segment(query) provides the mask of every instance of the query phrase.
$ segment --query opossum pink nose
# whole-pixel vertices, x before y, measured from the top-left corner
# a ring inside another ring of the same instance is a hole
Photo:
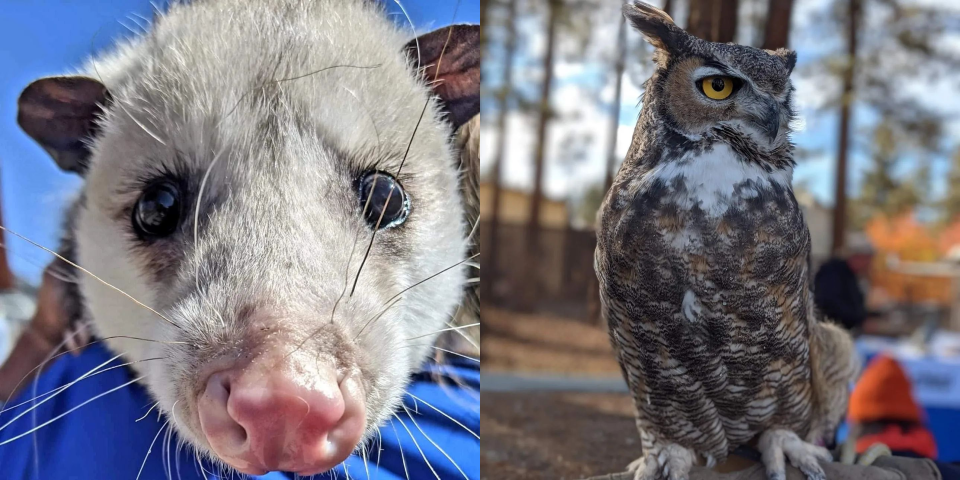
[[[244,474],[261,475],[274,470],[310,475],[327,471],[346,459],[357,445],[365,427],[365,407],[358,381],[350,375],[339,382],[334,372],[323,372],[318,378],[300,379],[291,375],[248,367],[242,371],[222,371],[210,376],[198,401],[199,420],[209,445],[220,458]]]

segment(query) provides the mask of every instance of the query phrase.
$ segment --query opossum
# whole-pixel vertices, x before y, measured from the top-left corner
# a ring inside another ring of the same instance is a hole
[[[409,377],[431,353],[433,340],[445,329],[464,293],[469,230],[458,190],[458,162],[452,133],[479,112],[479,25],[455,24],[414,38],[387,19],[380,3],[365,0],[317,1],[198,0],[175,3],[155,17],[150,31],[93,60],[76,75],[42,78],[29,85],[19,97],[18,124],[65,170],[84,176],[82,188],[68,215],[68,226],[60,252],[79,268],[68,314],[91,324],[96,336],[129,363],[183,440],[235,470],[253,475],[279,470],[308,475],[330,470],[351,454],[397,408]]]

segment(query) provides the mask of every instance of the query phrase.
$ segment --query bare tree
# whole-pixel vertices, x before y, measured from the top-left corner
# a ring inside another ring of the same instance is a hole
[[[621,104],[622,81],[625,68],[627,51],[626,30],[625,16],[621,15],[618,30],[616,61],[614,69],[615,86],[609,127],[607,159],[604,184],[604,191],[608,190],[611,185],[617,158],[616,146],[619,127],[620,108]]]
[[[739,0],[690,0],[687,31],[696,36],[710,41],[723,42],[730,42],[734,40],[737,29]]]
[[[735,41],[738,23],[738,16],[739,4],[738,0],[720,0],[713,2],[719,10],[714,12],[713,33],[712,40],[719,42],[727,43]]]
[[[496,127],[497,133],[497,140],[492,169],[492,180],[493,194],[488,238],[485,242],[481,242],[488,258],[487,267],[481,276],[481,293],[489,302],[493,300],[491,288],[498,275],[497,268],[497,245],[499,236],[500,212],[502,193],[502,167],[507,141],[506,121],[510,95],[513,79],[513,58],[516,48],[516,6],[517,0],[506,0],[507,13],[505,23],[505,39],[503,57],[503,83],[497,95],[498,114]]]
[[[793,0],[769,0],[768,9],[767,20],[762,48],[773,50],[780,48],[786,48],[789,43],[789,36],[793,6]]]
[[[859,19],[861,12],[861,0],[849,0],[847,30],[847,60],[842,79],[842,95],[840,105],[840,113],[838,150],[832,237],[832,251],[836,254],[844,247],[846,224],[846,211],[847,205],[846,192],[847,162],[851,124],[851,107],[853,102],[855,74],[857,62],[858,36]]]
[[[524,308],[532,309],[539,291],[537,277],[540,224],[539,219],[543,192],[542,183],[544,167],[547,127],[551,115],[550,96],[553,77],[554,50],[558,20],[561,12],[562,4],[561,0],[549,0],[546,43],[546,52],[543,62],[544,75],[541,84],[541,89],[536,137],[536,147],[534,157],[534,186],[531,199],[526,235],[525,261],[526,277],[528,281],[525,286],[522,303]]]

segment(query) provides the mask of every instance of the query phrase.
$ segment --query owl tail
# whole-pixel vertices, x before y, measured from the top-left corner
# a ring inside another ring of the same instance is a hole
[[[810,348],[811,369],[814,405],[812,411],[814,416],[808,441],[812,443],[831,442],[836,431],[846,412],[851,385],[858,375],[861,367],[861,363],[850,334],[840,326],[828,321],[819,321],[812,325]]]

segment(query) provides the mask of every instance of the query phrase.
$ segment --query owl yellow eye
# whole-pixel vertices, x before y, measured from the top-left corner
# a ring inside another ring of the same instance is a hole
[[[722,100],[727,98],[733,93],[735,80],[731,77],[719,76],[712,76],[704,78],[701,82],[701,87],[704,94],[709,98],[716,100]]]

